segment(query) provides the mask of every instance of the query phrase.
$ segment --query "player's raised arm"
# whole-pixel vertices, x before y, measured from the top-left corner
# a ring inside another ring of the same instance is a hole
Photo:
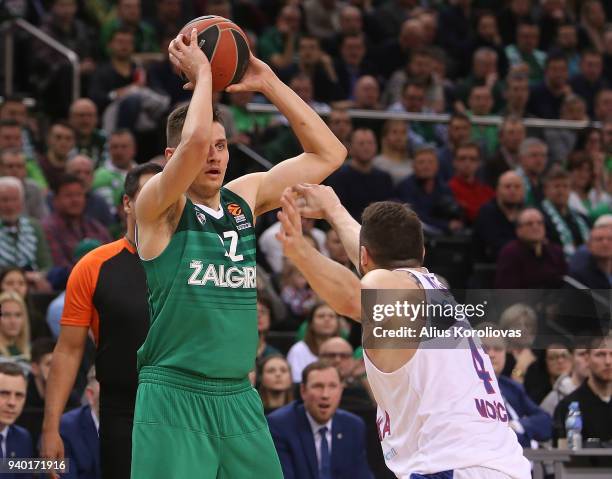
[[[211,141],[213,116],[212,105],[212,83],[210,63],[198,45],[196,29],[192,29],[189,46],[185,44],[181,34],[171,42],[168,50],[172,63],[184,73],[189,82],[184,88],[193,90],[193,96],[189,106],[181,136],[180,143],[161,174],[154,177],[145,185],[140,193],[136,205],[139,222],[153,222],[158,220],[167,210],[181,199],[200,171],[208,153]]]
[[[339,314],[360,321],[361,313],[361,287],[359,279],[347,268],[323,255],[307,242],[302,234],[301,221],[297,206],[290,189],[287,189],[281,199],[282,210],[278,215],[282,228],[277,237],[282,244],[284,255],[291,260],[304,276],[313,290]]]
[[[302,182],[318,184],[341,166],[346,157],[347,150],[329,129],[323,120],[292,90],[280,80],[265,63],[251,56],[249,68],[241,83],[227,87],[227,92],[252,91],[259,91],[269,99],[288,120],[304,151],[301,155],[281,162],[265,173],[247,175],[228,184],[228,188],[248,198],[248,190],[256,186],[256,198],[249,198],[254,206],[255,216],[278,207],[281,196],[285,188]]]
[[[337,233],[351,262],[359,269],[359,237],[361,226],[348,212],[341,203],[335,192],[331,187],[322,185],[306,184],[305,183],[293,186],[292,191],[298,195],[298,207],[300,215],[307,218],[319,219],[323,219],[327,221]]]

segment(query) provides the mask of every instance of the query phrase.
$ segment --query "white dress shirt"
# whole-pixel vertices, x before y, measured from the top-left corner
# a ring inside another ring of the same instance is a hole
[[[96,430],[99,436],[99,419],[96,414],[92,407],[90,410],[91,416],[95,426]]]
[[[6,459],[7,447],[7,438],[8,434],[9,426],[5,426],[5,427],[1,432],[0,430],[1,441],[0,443],[2,447],[2,457]]]
[[[315,448],[317,457],[318,467],[319,470],[321,466],[321,436],[319,430],[324,427],[327,427],[326,437],[328,442],[328,449],[330,456],[330,460],[331,462],[332,444],[332,432],[331,434],[333,416],[326,424],[319,424],[306,410],[306,415],[312,431],[314,438]]]

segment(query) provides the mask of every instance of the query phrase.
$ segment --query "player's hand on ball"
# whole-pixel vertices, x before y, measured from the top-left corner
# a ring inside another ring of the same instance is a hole
[[[304,183],[293,186],[292,190],[297,196],[297,205],[299,214],[303,217],[317,219],[328,219],[336,207],[341,207],[340,201],[333,189],[328,186],[313,184],[308,184]]]
[[[251,53],[247,70],[244,76],[240,82],[236,84],[228,86],[225,90],[229,93],[233,93],[251,91],[264,93],[276,76],[270,67],[264,62],[257,58]]]
[[[168,50],[170,60],[176,68],[177,68],[187,77],[188,83],[183,87],[186,89],[193,89],[197,81],[198,75],[211,75],[210,62],[199,46],[197,38],[197,31],[195,28],[191,30],[189,46],[183,40],[183,35],[179,34],[175,39],[171,41]]]
[[[282,196],[280,202],[283,209],[276,215],[281,224],[281,228],[276,237],[281,243],[283,247],[283,252],[285,256],[291,259],[304,252],[304,248],[309,244],[304,239],[302,231],[301,219],[294,195],[290,188],[286,188]]]

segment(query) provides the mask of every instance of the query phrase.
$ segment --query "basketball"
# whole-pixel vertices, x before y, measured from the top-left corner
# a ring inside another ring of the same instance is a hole
[[[181,30],[185,43],[189,45],[192,28],[196,28],[198,33],[198,42],[200,47],[210,61],[213,81],[213,91],[223,91],[227,86],[240,82],[248,67],[250,52],[247,37],[240,27],[228,19],[218,16],[210,15],[196,18],[187,23]]]

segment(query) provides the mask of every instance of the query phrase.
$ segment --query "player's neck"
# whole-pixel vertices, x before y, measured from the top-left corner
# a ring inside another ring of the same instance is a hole
[[[612,395],[612,382],[608,381],[603,381],[599,380],[592,375],[588,378],[588,384],[590,388],[595,394],[601,398],[610,398]]]
[[[193,203],[206,206],[214,210],[218,210],[220,206],[220,191],[217,191],[214,195],[210,196],[198,192],[190,188],[187,192],[188,197]]]

